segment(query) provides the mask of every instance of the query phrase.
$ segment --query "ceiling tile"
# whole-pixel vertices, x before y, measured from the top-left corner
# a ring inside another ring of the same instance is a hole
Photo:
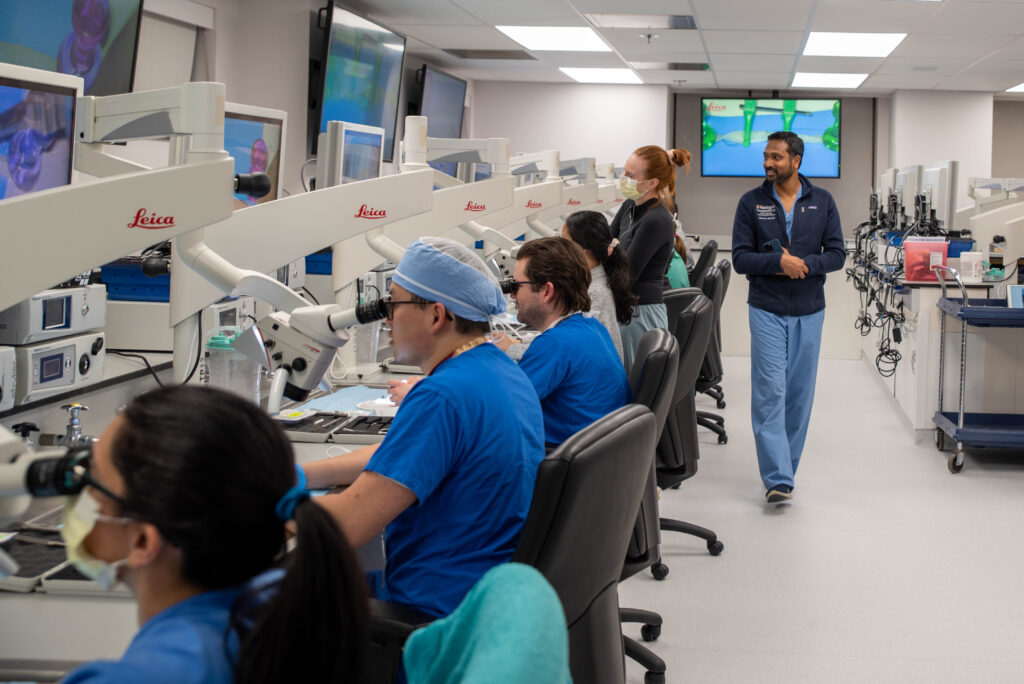
[[[919,34],[908,37],[891,53],[890,57],[961,58],[972,59],[978,59],[1005,45],[1011,41],[1008,37],[978,36],[962,35],[956,36]]]
[[[649,40],[640,34],[647,33],[647,29],[625,28],[602,28],[597,31],[617,50],[624,52],[649,54],[669,51],[684,52],[702,52],[704,48],[701,42],[699,32],[694,30],[668,29],[655,29],[652,33],[658,37],[653,37]]]
[[[716,79],[720,87],[743,88],[765,88],[780,89],[788,87],[791,77],[791,73],[737,72],[716,73]]]
[[[958,72],[970,65],[973,60],[962,58],[912,58],[888,57],[876,73],[894,75],[907,74],[930,75],[928,74],[950,75]]]
[[[558,70],[553,68],[545,69],[532,68],[528,69],[492,70],[499,79],[505,81],[532,82],[545,82],[576,83],[576,81]]]
[[[501,80],[494,74],[488,71],[480,69],[474,69],[458,67],[450,70],[451,74],[460,78],[476,81],[494,81]]]
[[[992,57],[1007,59],[1024,58],[1024,38],[1018,38],[1007,43],[995,51],[992,55]]]
[[[964,73],[979,74],[979,73],[1002,74],[1015,74],[1024,82],[1024,59],[1006,59],[988,58],[976,62],[962,72]]]
[[[963,74],[948,77],[940,84],[935,89],[944,90],[985,91],[1001,91],[1019,84],[1023,80],[1020,75],[1008,74]]]
[[[866,79],[857,92],[868,89],[893,90],[899,89],[910,90],[929,89],[933,88],[945,79],[945,75],[927,74],[876,74]]]
[[[574,11],[568,3],[549,0],[516,0],[512,2],[496,2],[492,0],[451,0],[452,4],[462,9],[482,22],[492,25],[561,26],[586,26],[587,22]]]
[[[884,58],[825,57],[818,56],[799,56],[796,61],[796,71],[819,73],[872,73],[884,63]]]
[[[708,56],[702,52],[663,52],[655,54],[640,52],[622,51],[621,54],[623,58],[629,62],[669,62],[692,63],[709,62]]]
[[[939,4],[926,2],[895,2],[891,0],[819,0],[810,27],[812,31],[911,33],[917,30],[937,11]]]
[[[612,52],[599,53],[595,52],[553,52],[545,51],[529,53],[544,63],[555,67],[610,68],[622,68],[627,66],[619,56]]]
[[[522,49],[521,45],[512,40],[493,27],[485,26],[445,26],[423,25],[396,25],[392,28],[400,33],[413,37],[420,41],[438,48],[485,49]]]
[[[807,24],[811,9],[813,4],[812,0],[773,0],[769,2],[762,0],[693,0],[698,29],[758,30],[790,31],[795,28],[803,29]]]
[[[711,58],[711,68],[718,73],[730,71],[759,72],[787,72],[792,71],[795,59],[793,55],[719,54],[712,53]]]
[[[715,83],[714,75],[710,72],[673,71],[669,70],[639,70],[638,73],[643,80],[645,84],[662,84],[677,87],[713,87]]]
[[[963,34],[986,35],[1020,35],[1024,19],[1024,3],[1004,3],[982,2],[958,3],[946,1],[942,3],[934,16],[921,27],[921,32],[928,34],[954,34],[958,36]]]
[[[803,38],[803,32],[785,31],[750,31],[708,30],[702,32],[708,51],[712,53],[757,54],[785,54],[794,55],[799,51]]]
[[[395,24],[476,25],[483,23],[470,16],[464,11],[447,0],[347,0],[345,4],[393,28]]]

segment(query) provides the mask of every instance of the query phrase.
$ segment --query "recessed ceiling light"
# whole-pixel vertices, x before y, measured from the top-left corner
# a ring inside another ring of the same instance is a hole
[[[554,27],[532,26],[495,26],[498,30],[529,50],[578,52],[593,51],[610,52],[611,48],[590,27]]]
[[[906,37],[907,33],[849,33],[827,32],[811,32],[802,55],[809,56],[866,57],[887,57],[899,44]]]
[[[574,68],[562,67],[561,71],[578,82],[583,83],[628,84],[642,84],[641,80],[632,70],[624,68]]]
[[[1024,83],[1018,85],[1008,89],[1005,92],[1017,93],[1024,92]]]
[[[595,25],[606,28],[645,28],[691,30],[696,29],[696,23],[692,15],[655,15],[633,14],[601,14],[585,14]]]
[[[797,72],[794,77],[791,87],[796,88],[822,88],[845,89],[856,89],[867,78],[867,74],[827,73]]]

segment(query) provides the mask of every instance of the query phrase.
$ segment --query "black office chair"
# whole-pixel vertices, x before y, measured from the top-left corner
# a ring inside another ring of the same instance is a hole
[[[548,579],[561,599],[569,632],[570,666],[574,681],[598,684],[625,684],[625,668],[623,641],[619,619],[617,586],[645,486],[650,477],[657,435],[655,417],[645,406],[631,404],[605,416],[569,438],[540,463],[531,506],[512,560],[536,567]],[[401,645],[414,628],[431,620],[426,616],[397,604],[371,600],[372,630],[378,657],[374,659],[374,682],[391,682],[401,656]],[[390,655],[392,660],[382,663],[381,655]]]
[[[676,385],[679,361],[678,344],[674,336],[665,329],[656,328],[646,332],[641,338],[629,377],[634,402],[648,407],[655,416],[656,428],[659,435],[663,429],[671,407]],[[661,564],[660,547],[660,521],[658,508],[657,477],[652,460],[652,469],[645,487],[632,537],[620,578],[624,580],[650,567]],[[647,671],[645,678],[646,684],[656,684],[664,681],[666,667],[663,660],[633,639],[623,636],[626,655],[641,664]],[[655,612],[639,609],[623,608],[619,610],[621,622],[642,623],[641,634],[644,641],[654,641],[661,633],[662,617]]]
[[[693,268],[689,274],[689,281],[692,287],[700,287],[708,269],[712,267],[717,256],[718,250],[718,245],[716,240],[708,240],[702,248],[699,256]]]
[[[732,272],[732,267],[731,262],[727,259],[721,259],[717,265],[722,275],[722,306],[724,306],[725,298],[727,294]],[[720,383],[701,392],[715,399],[717,408],[723,410],[726,406],[724,391]],[[722,349],[721,317],[719,312],[714,333],[714,341],[721,355]]]
[[[724,371],[720,351],[716,340],[712,339],[708,345],[703,364],[695,385],[697,392],[705,393],[721,383]],[[718,266],[712,266],[704,277],[701,288],[704,294],[712,302],[714,313],[713,330],[718,326],[722,301],[722,275]],[[723,417],[712,412],[704,411],[697,411],[697,423],[718,435],[718,444],[726,444],[728,440]],[[724,408],[724,399],[718,403],[720,408]]]
[[[670,328],[674,325],[674,333],[680,349],[679,369],[672,403],[657,448],[656,467],[658,486],[665,490],[678,488],[680,483],[696,474],[699,456],[699,445],[696,435],[697,428],[694,396],[696,379],[700,371],[707,348],[713,342],[713,304],[698,288],[683,288],[666,292],[665,300]],[[688,534],[704,539],[710,554],[717,557],[724,549],[724,545],[713,531],[690,523],[668,518],[660,518],[660,529]],[[651,567],[652,574],[659,581],[668,575],[668,567],[659,561]]]

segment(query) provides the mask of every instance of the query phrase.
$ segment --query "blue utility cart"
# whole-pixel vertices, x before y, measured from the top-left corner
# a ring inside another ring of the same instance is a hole
[[[946,462],[951,473],[960,473],[964,462],[964,447],[1016,448],[1024,450],[1024,414],[970,413],[965,411],[964,400],[966,370],[967,326],[984,327],[1024,328],[1024,309],[1008,308],[1005,300],[991,299],[969,299],[959,274],[953,269],[943,266],[935,266],[943,293],[937,305],[941,312],[940,325],[938,409],[934,416],[936,446],[941,451],[948,451],[952,442],[957,445]],[[946,319],[948,315],[961,320],[960,369],[960,382],[958,408],[957,412],[943,411]],[[948,298],[946,291],[946,277],[952,277],[960,288],[961,298]]]

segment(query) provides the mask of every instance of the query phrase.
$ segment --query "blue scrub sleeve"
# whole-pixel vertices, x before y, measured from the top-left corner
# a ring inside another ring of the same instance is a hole
[[[364,469],[382,475],[410,489],[421,503],[433,492],[452,469],[457,448],[459,416],[449,399],[423,384],[427,381],[421,381],[408,393],[394,419],[386,437]]]
[[[846,258],[845,247],[838,209],[830,195],[827,207],[826,224],[823,232],[822,247],[822,253],[805,256],[804,261],[808,269],[808,275],[818,275],[836,271],[842,268]]]
[[[518,364],[521,370],[527,375],[541,402],[562,384],[569,371],[568,360],[565,356],[565,350],[557,345],[550,343],[550,337],[543,334],[534,339]]]
[[[749,206],[741,200],[737,207],[734,222],[732,238],[732,260],[735,271],[740,274],[759,275],[774,275],[781,272],[781,253],[761,252],[757,243],[757,229],[756,220]]]

